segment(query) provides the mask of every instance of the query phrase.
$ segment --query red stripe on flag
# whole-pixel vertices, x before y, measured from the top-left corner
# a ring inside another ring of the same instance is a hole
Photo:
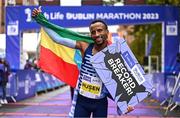
[[[66,62],[61,58],[56,55],[50,50],[41,46],[40,49],[40,55],[38,64],[40,68],[42,68],[44,71],[54,75],[55,76],[62,81],[71,86],[74,87],[76,86],[77,78],[78,80],[79,71],[77,65],[71,64]]]

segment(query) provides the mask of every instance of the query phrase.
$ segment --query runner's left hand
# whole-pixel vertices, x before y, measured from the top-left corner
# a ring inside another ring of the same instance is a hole
[[[127,108],[127,112],[124,114],[126,114],[134,110],[134,107],[132,106],[128,106]]]

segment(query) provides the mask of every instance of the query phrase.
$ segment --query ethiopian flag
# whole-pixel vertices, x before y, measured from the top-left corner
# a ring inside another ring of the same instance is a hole
[[[41,69],[48,73],[52,74],[67,84],[68,84],[73,87],[75,87],[79,73],[78,68],[74,60],[76,51],[75,49],[72,49],[56,43],[54,42],[53,41],[43,29],[41,29],[41,35],[40,52],[38,64]]]
[[[59,44],[53,41],[46,31],[42,28],[41,27],[40,35],[40,52],[39,56],[38,65],[41,69],[55,76],[62,81],[71,86],[75,88],[78,77],[79,73],[77,62],[80,61],[76,59],[76,57],[78,54],[76,49],[69,48]],[[36,18],[34,18],[38,23],[44,27],[49,29],[57,36],[61,38],[74,40],[79,41],[84,41],[90,43],[94,42],[93,41],[91,38],[91,37],[74,32],[67,29],[63,28],[51,23],[45,18],[43,14],[39,14]]]

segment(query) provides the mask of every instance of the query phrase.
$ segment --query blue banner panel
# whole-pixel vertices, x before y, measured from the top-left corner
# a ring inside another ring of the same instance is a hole
[[[12,7],[8,9],[6,9],[6,58],[9,63],[11,68],[15,69],[19,69],[20,63],[20,38],[19,34],[20,30],[19,27],[20,23],[19,19],[21,18],[19,18],[20,12],[19,14],[19,9],[14,8],[16,7]]]
[[[36,72],[35,76],[36,82],[36,92],[42,92],[48,90],[53,89],[57,87],[63,86],[64,84],[64,83],[60,81],[60,80],[53,76],[47,73],[41,72]]]
[[[101,19],[105,21],[108,25],[127,24],[141,24],[157,22],[161,22],[165,20],[165,16],[164,14],[165,10],[163,6],[135,6],[137,7],[131,6],[124,6],[120,7],[108,6],[79,6],[75,7],[51,6],[42,6],[42,10],[46,18],[50,20],[52,22],[63,27],[85,27],[89,26],[90,22],[95,19]],[[37,28],[39,27],[31,17],[31,13],[34,7],[35,6],[31,6],[25,7],[26,6],[22,7],[19,8],[21,8],[20,12],[22,27],[21,25],[22,29],[26,29]],[[170,7],[172,9],[173,13],[177,11]]]
[[[35,73],[36,83],[36,92],[40,92],[48,90],[47,89],[47,85],[43,76],[43,73],[41,72],[37,72]]]
[[[169,98],[172,94],[175,84],[176,80],[175,80],[174,76],[169,76],[171,75],[167,76],[166,75],[165,82],[165,88],[166,96],[165,94],[166,98]]]
[[[180,63],[176,63],[176,56],[179,51],[180,38],[179,34],[180,34],[178,29],[179,25],[179,7],[169,6],[116,6],[118,7],[112,6],[78,6],[74,7],[52,6],[42,6],[42,10],[45,17],[50,21],[55,24],[60,26],[69,28],[74,27],[88,27],[91,21],[95,19],[101,19],[105,21],[108,25],[131,24],[143,24],[158,23],[162,23],[162,36],[162,62],[162,72],[169,73],[173,71],[179,71]],[[6,37],[6,59],[10,62],[11,68],[15,69],[19,69],[21,60],[20,59],[21,50],[20,49],[21,45],[20,40],[21,40],[20,33],[24,30],[38,29],[41,27],[32,19],[31,14],[33,9],[39,6],[7,6],[6,9],[6,30],[7,28]]]
[[[51,75],[52,76],[53,84],[54,82],[53,86],[54,88],[63,86],[64,84],[65,86],[65,83],[61,81],[57,78],[55,76]]]
[[[180,82],[176,90],[175,94],[173,98],[173,100],[176,104],[180,104]]]
[[[9,97],[14,96],[15,97],[16,96],[18,91],[17,82],[16,74],[15,73],[11,73],[9,76],[8,82],[7,85],[7,89],[6,90],[8,98]]]
[[[152,80],[153,86],[155,90],[152,94],[152,96],[153,98],[159,100],[157,101],[161,101],[161,102],[167,98],[166,95],[167,95],[165,89],[165,77],[163,73],[154,73],[153,75],[153,79]]]
[[[165,22],[165,32],[166,36],[165,34],[164,47],[165,47],[163,51],[164,51],[164,62],[165,66],[163,67],[165,67],[164,72],[167,73],[173,73],[174,71],[179,72],[180,70],[180,63],[177,62],[177,55],[180,50],[179,48],[180,42],[179,38],[180,38],[178,35],[178,22],[176,19],[175,21],[171,21]]]
[[[178,106],[180,103],[180,73],[177,73],[179,74],[175,76],[175,82],[176,80],[174,87],[174,92],[173,90],[174,94],[173,100]]]
[[[31,70],[19,70],[18,72],[17,70],[18,85],[18,96],[17,94],[16,99],[17,101],[25,99],[31,97],[35,96],[36,92],[36,88],[35,77],[35,71]]]
[[[52,80],[51,75],[50,75],[47,73],[42,73],[42,75],[45,81],[47,88],[47,90],[49,90],[53,88]]]

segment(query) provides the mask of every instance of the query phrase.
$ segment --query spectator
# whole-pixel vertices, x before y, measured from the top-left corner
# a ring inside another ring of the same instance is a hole
[[[32,64],[29,59],[27,60],[26,61],[26,65],[25,63],[24,69],[32,69],[33,68]]]
[[[0,104],[7,104],[8,103],[6,99],[6,86],[8,81],[8,77],[10,74],[10,67],[8,62],[3,58],[1,58],[0,61],[0,86],[2,90],[2,94],[0,102],[2,103]]]

